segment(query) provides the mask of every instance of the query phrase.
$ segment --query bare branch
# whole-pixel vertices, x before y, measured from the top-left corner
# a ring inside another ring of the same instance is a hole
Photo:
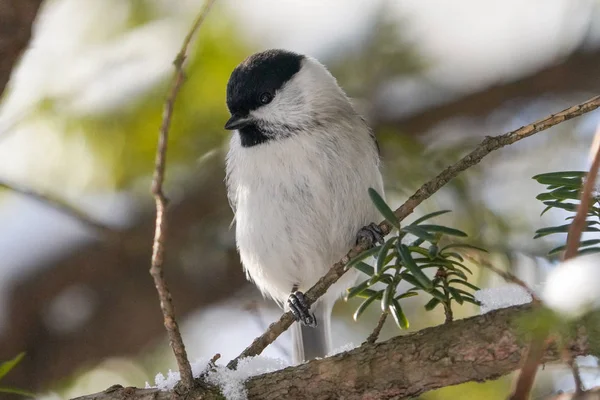
[[[532,298],[533,302],[540,302],[539,298],[533,290],[522,280],[510,272],[499,269],[490,262],[482,258],[480,254],[474,256],[470,253],[480,253],[478,252],[465,251],[460,253],[466,258],[472,261],[477,264],[486,268],[503,278],[507,282],[515,284],[519,286],[525,290]]]
[[[150,273],[153,278],[159,297],[164,320],[164,324],[169,336],[170,343],[176,359],[180,373],[182,385],[190,389],[193,385],[193,378],[191,368],[175,315],[175,311],[170,292],[164,278],[163,269],[166,222],[165,213],[167,201],[163,191],[164,175],[165,175],[168,135],[175,102],[181,86],[184,80],[184,66],[191,41],[207,15],[215,0],[207,0],[204,6],[184,40],[182,47],[174,62],[175,71],[170,90],[163,109],[163,117],[160,129],[155,164],[155,170],[151,189],[155,198],[157,211],[155,236],[154,237]]]
[[[515,319],[525,317],[531,310],[530,304],[493,311],[489,313],[422,330],[418,332],[393,338],[384,342],[365,345],[348,352],[251,378],[245,384],[249,400],[273,400],[282,398],[305,399],[326,399],[330,398],[359,399],[397,399],[414,398],[423,393],[443,387],[471,381],[482,381],[496,379],[517,369],[527,347],[514,324]],[[132,400],[152,399],[158,400],[219,398],[215,388],[196,389],[181,396],[174,392],[149,389],[122,388],[110,393],[105,392],[79,398],[77,400],[113,400],[125,398]],[[588,338],[582,329],[570,349],[574,354],[583,355],[588,353]],[[543,355],[544,362],[560,360],[560,350],[553,344],[547,348]]]
[[[562,260],[567,260],[576,256],[578,252],[581,235],[585,227],[587,214],[590,206],[590,202],[596,181],[597,176],[600,165],[600,146],[597,146],[590,169],[585,179],[584,188],[583,186],[580,202],[574,219],[569,228],[567,239],[567,247]],[[600,126],[596,134],[600,135]]]
[[[420,204],[427,199],[460,173],[478,163],[491,152],[548,129],[563,122],[585,114],[600,107],[600,95],[533,123],[499,136],[488,136],[473,150],[456,163],[443,171],[436,177],[423,185],[403,204],[395,210],[395,214],[401,222]],[[305,293],[307,301],[310,305],[326,292],[328,288],[340,278],[345,272],[345,265],[353,258],[367,249],[364,243],[360,243],[353,248],[322,277],[310,290]],[[259,354],[295,321],[291,313],[286,311],[278,321],[270,325],[269,329],[262,335],[256,338],[251,345],[244,350],[240,355],[227,365],[234,369],[240,358],[252,356]],[[390,232],[392,227],[385,221],[378,225],[385,235]]]
[[[587,95],[600,92],[600,78],[596,72],[597,67],[600,63],[600,47],[588,50],[580,48],[566,57],[562,57],[536,71],[511,81],[501,80],[491,86],[478,89],[474,92],[462,95],[412,113],[387,117],[381,116],[375,116],[375,126],[392,126],[411,135],[417,135],[425,133],[437,125],[453,118],[485,118],[504,104],[516,99],[533,100],[542,95],[574,98],[578,100],[584,100]]]
[[[373,331],[367,338],[366,341],[362,344],[372,344],[376,342],[385,323],[388,315],[389,314],[387,310],[386,311],[382,313],[379,320],[377,325]]]
[[[509,400],[526,400],[530,398],[530,395],[537,372],[539,364],[542,360],[546,346],[544,338],[533,338],[527,348],[526,357],[515,385],[513,393],[509,398]]]
[[[573,376],[575,384],[575,394],[580,394],[584,392],[584,386],[580,374],[579,367],[576,360],[575,356],[570,353],[566,348],[562,348],[562,359],[569,367]]]

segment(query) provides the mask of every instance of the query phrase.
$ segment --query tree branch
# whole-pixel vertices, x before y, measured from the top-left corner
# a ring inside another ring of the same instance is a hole
[[[540,300],[536,293],[522,280],[512,273],[508,271],[501,270],[501,269],[495,266],[488,260],[483,258],[479,251],[471,252],[467,250],[461,253],[464,257],[480,266],[484,267],[503,278],[506,282],[515,284],[519,286],[527,292],[531,297],[533,302],[539,302]]]
[[[183,67],[187,57],[188,49],[193,37],[203,22],[215,0],[207,0],[202,10],[194,22],[192,27],[184,40],[182,47],[174,62],[175,71],[170,91],[165,103],[156,154],[155,169],[151,190],[155,198],[157,211],[155,236],[154,237],[150,273],[153,278],[159,297],[165,325],[173,352],[177,361],[182,383],[187,388],[191,388],[193,384],[193,378],[191,368],[175,315],[175,311],[170,292],[164,278],[163,270],[164,250],[166,223],[165,213],[167,201],[163,191],[163,186],[166,164],[166,159],[168,136],[174,105],[181,86],[184,80],[184,72]]]
[[[582,96],[586,93],[598,93],[600,89],[600,77],[597,73],[597,67],[600,63],[600,47],[590,51],[580,49],[550,65],[546,66],[539,70],[509,82],[501,82],[482,89],[474,93],[469,93],[438,105],[430,107],[416,113],[385,119],[381,118],[375,121],[375,126],[394,126],[411,135],[417,135],[426,132],[437,124],[454,117],[468,117],[473,118],[486,116],[505,103],[514,99],[530,99],[537,98],[542,94],[556,95],[573,94],[577,96]]]
[[[528,304],[494,311],[489,313],[422,330],[412,334],[396,337],[384,342],[362,346],[348,352],[270,373],[253,377],[245,383],[249,400],[266,400],[284,398],[304,399],[327,398],[361,399],[369,398],[386,399],[412,398],[428,391],[465,382],[495,379],[516,370],[527,346],[518,335],[513,320],[526,316],[531,309]],[[151,389],[120,388],[110,393],[105,392],[79,398],[76,400],[113,400],[125,398],[126,393],[129,400],[155,399],[160,400],[184,398],[176,393]],[[582,330],[570,349],[574,354],[583,355],[588,353],[588,341],[586,335]],[[214,388],[198,390],[185,394],[187,400],[219,398]],[[554,346],[550,346],[544,353],[543,362],[560,360],[560,351]]]
[[[385,323],[388,315],[388,311],[386,311],[381,314],[377,324],[373,331],[372,332],[367,338],[363,344],[372,344],[376,342]]]
[[[473,150],[456,163],[443,171],[436,177],[423,185],[403,204],[395,210],[395,214],[401,222],[420,204],[427,199],[460,173],[478,163],[491,152],[548,129],[563,122],[577,117],[600,107],[600,95],[587,101],[564,110],[533,123],[499,136],[488,136]],[[309,290],[305,293],[307,301],[310,305],[326,292],[328,288],[340,278],[345,272],[345,265],[353,258],[367,249],[364,243],[360,243],[352,249],[338,262]],[[258,355],[283,332],[289,328],[294,321],[291,312],[285,312],[278,321],[270,325],[269,329],[262,335],[256,338],[251,345],[247,348],[236,358],[229,363],[228,367],[235,368],[240,358]],[[378,225],[386,235],[391,231],[392,227],[388,222],[384,221]]]

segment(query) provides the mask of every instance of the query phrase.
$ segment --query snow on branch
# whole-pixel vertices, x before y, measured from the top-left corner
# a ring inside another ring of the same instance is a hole
[[[519,335],[514,323],[515,319],[524,317],[532,311],[529,304],[492,311],[485,314],[422,330],[408,335],[396,337],[381,343],[363,345],[350,351],[296,366],[252,377],[245,382],[244,390],[249,400],[266,400],[284,398],[304,399],[323,398],[340,398],[351,399],[374,398],[382,399],[395,398],[411,398],[432,390],[471,381],[483,381],[500,377],[519,368],[521,359],[527,347],[527,340]],[[202,399],[223,398],[221,390],[217,387],[203,384],[182,395],[174,391],[113,387],[104,392],[77,398],[77,400],[113,400],[125,398],[131,400]],[[588,354],[588,338],[582,329],[569,348],[575,356]],[[544,351],[543,362],[560,361],[561,353],[553,344]],[[240,369],[244,369],[244,363],[240,363]],[[227,384],[225,378],[220,384]]]

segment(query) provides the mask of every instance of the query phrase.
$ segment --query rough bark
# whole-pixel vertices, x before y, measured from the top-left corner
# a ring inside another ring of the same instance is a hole
[[[518,369],[526,348],[527,341],[516,333],[514,318],[522,317],[531,310],[529,304],[495,311],[482,315],[422,330],[412,334],[396,337],[382,343],[368,344],[339,355],[251,378],[246,384],[249,399],[263,400],[276,399],[397,399],[412,398],[430,390],[471,381],[479,382],[497,378]],[[191,393],[179,394],[174,392],[129,388],[113,388],[109,391],[81,397],[76,400],[114,400],[126,398],[130,400],[152,399],[161,400],[184,398],[190,400],[194,399],[219,398],[214,389],[196,389]],[[570,348],[576,356],[586,354],[588,350],[587,337],[582,331]],[[549,346],[544,356],[544,362],[559,360],[561,356],[555,347]]]
[[[49,385],[67,377],[81,367],[92,366],[109,356],[133,356],[165,334],[155,289],[148,273],[155,216],[151,208],[134,226],[117,234],[120,239],[99,241],[77,248],[57,259],[51,260],[12,287],[7,330],[0,337],[0,360],[10,359],[21,350],[27,353],[22,363],[3,379],[4,384],[34,390],[46,389]],[[170,223],[170,239],[167,246],[168,256],[165,262],[165,273],[173,292],[177,293],[174,299],[180,318],[200,307],[225,298],[246,284],[235,248],[224,250],[221,258],[210,264],[200,261],[193,265],[187,265],[185,259],[204,260],[206,239],[197,235],[203,230],[230,223],[231,213],[224,193],[222,164],[203,166],[206,178],[201,173],[197,174],[197,186],[188,188],[180,201],[173,201],[167,211]],[[73,286],[83,286],[91,292],[94,305],[93,314],[78,330],[62,334],[49,328],[46,322],[49,304],[64,291]]]
[[[402,117],[376,121],[377,125],[393,126],[408,134],[415,135],[426,132],[437,124],[454,117],[485,117],[508,101],[538,98],[542,95],[574,95],[573,102],[582,100],[600,91],[600,76],[597,72],[597,67],[600,63],[600,48],[590,52],[578,51],[552,65],[547,66],[533,73],[512,81],[499,83],[453,99],[447,102]]]
[[[42,1],[43,0],[2,0],[0,3],[0,95],[2,94],[8,82],[13,68],[25,48],[28,44],[31,36],[32,25]]]

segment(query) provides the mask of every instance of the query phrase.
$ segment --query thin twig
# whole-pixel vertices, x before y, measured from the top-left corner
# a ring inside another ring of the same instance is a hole
[[[568,365],[572,373],[574,379],[575,385],[575,393],[578,394],[582,393],[585,389],[579,371],[579,367],[575,358],[568,348],[562,346],[561,352],[563,361]]]
[[[586,219],[596,182],[598,171],[600,167],[600,125],[596,131],[592,148],[592,162],[583,187],[580,202],[574,219],[569,228],[567,239],[567,247],[563,255],[563,261],[576,256],[579,249],[581,236],[586,224]],[[562,352],[562,357],[566,364],[570,367],[575,383],[575,395],[583,393],[584,388],[577,363],[573,355],[568,349],[563,347]]]
[[[367,338],[363,344],[372,344],[376,342],[385,323],[388,315],[389,315],[389,311],[386,311],[382,313],[380,317],[377,325],[373,331]]]
[[[579,204],[575,217],[569,228],[567,239],[567,245],[566,250],[563,256],[563,260],[567,260],[577,255],[579,247],[581,235],[586,225],[586,219],[590,204],[592,193],[594,189],[598,171],[600,164],[600,147],[598,145],[593,159],[592,164],[586,177]],[[597,131],[597,135],[600,134],[600,126]]]
[[[216,361],[220,359],[221,358],[221,354],[220,353],[216,353],[211,359],[209,362],[209,363],[211,366],[215,366]]]
[[[511,144],[566,121],[582,115],[600,107],[600,95],[587,101],[576,105],[538,121],[502,135],[492,137],[488,136],[472,151],[456,163],[446,169],[436,177],[423,185],[403,204],[394,212],[400,221],[404,220],[421,203],[435,193],[442,187],[461,172],[475,165],[491,152]],[[240,358],[258,355],[283,332],[290,327],[294,320],[291,312],[285,312],[278,321],[270,325],[268,330],[262,335],[258,337],[237,357],[228,363],[228,368],[235,368]],[[311,304],[326,292],[328,288],[338,280],[345,273],[345,266],[351,259],[367,249],[366,243],[359,243],[353,248],[339,261],[309,290],[305,294],[308,303]],[[378,225],[385,235],[390,232],[392,227],[385,221]]]
[[[541,301],[534,291],[524,281],[520,279],[509,271],[505,271],[498,268],[492,264],[487,260],[482,258],[481,256],[477,257],[472,255],[468,251],[460,252],[464,257],[481,266],[482,266],[498,275],[503,278],[507,282],[512,283],[517,285],[524,289],[532,298],[535,303]]]
[[[453,312],[451,306],[451,301],[452,299],[449,293],[448,288],[449,287],[448,283],[447,274],[444,268],[439,267],[436,272],[435,277],[433,281],[435,286],[437,283],[441,281],[443,288],[443,292],[445,300],[442,304],[444,309],[445,319],[444,323],[447,324],[453,322],[454,318]]]
[[[157,211],[155,235],[153,245],[150,273],[153,278],[159,297],[164,320],[164,325],[168,333],[170,343],[176,359],[180,373],[182,385],[186,388],[191,388],[193,384],[193,377],[191,368],[175,315],[175,311],[172,301],[171,294],[164,278],[163,269],[166,234],[166,218],[165,214],[167,201],[163,191],[163,187],[166,164],[166,160],[168,137],[175,101],[184,80],[184,65],[192,39],[204,20],[215,0],[208,0],[193,24],[189,32],[185,38],[181,49],[174,61],[174,75],[169,93],[164,105],[162,122],[160,126],[158,144],[156,153],[155,168],[151,190],[155,198]]]
[[[567,260],[576,256],[579,249],[581,237],[586,225],[586,219],[596,182],[598,171],[600,167],[600,125],[596,131],[592,148],[592,162],[583,187],[580,202],[574,219],[569,228],[567,239],[567,247],[563,256],[563,260]],[[584,389],[578,366],[576,361],[571,353],[568,349],[563,348],[563,359],[570,368],[575,382],[576,394],[582,393]]]
[[[524,363],[514,389],[513,393],[509,398],[509,400],[526,400],[530,398],[531,391],[535,378],[537,372],[538,366],[542,359],[546,346],[545,340],[541,340],[533,339],[527,349],[526,362]]]
[[[594,153],[592,164],[585,180],[575,218],[569,227],[566,250],[563,254],[563,262],[576,256],[579,249],[581,235],[586,225],[586,219],[589,208],[591,195],[592,196],[600,163],[600,146],[596,146],[595,155]],[[529,395],[536,376],[541,357],[536,350],[545,339],[547,334],[532,339],[529,348],[528,354],[524,362],[515,387],[515,391],[509,400],[525,400],[529,398]],[[570,366],[579,391],[581,382],[577,367],[570,355],[566,357],[563,352],[563,360]],[[596,135],[600,133],[600,127]]]
[[[116,231],[107,226],[95,221],[83,212],[64,201],[46,193],[42,193],[25,186],[14,183],[10,183],[4,180],[0,182],[0,187],[29,198],[44,205],[48,206],[61,213],[80,222],[87,227],[105,236],[109,237],[117,232]]]

